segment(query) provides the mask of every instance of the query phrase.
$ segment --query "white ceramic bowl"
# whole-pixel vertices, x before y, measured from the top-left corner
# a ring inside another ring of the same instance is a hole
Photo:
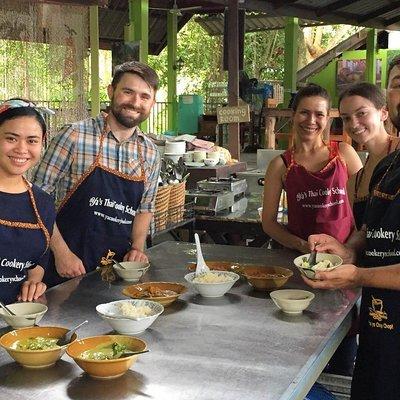
[[[332,267],[317,271],[312,268],[307,268],[302,266],[302,262],[309,259],[310,255],[309,253],[297,257],[294,259],[294,263],[301,273],[308,278],[315,280],[315,273],[320,271],[321,272],[331,271],[341,265],[343,262],[342,258],[336,255],[327,253],[317,253],[316,258],[317,263],[323,260],[330,260],[333,265]]]
[[[290,314],[299,314],[303,312],[309,305],[315,296],[313,293],[308,291],[295,289],[283,289],[281,290],[277,290],[270,293],[270,296],[275,304],[280,309],[284,312]]]
[[[217,165],[219,160],[209,158],[205,158],[207,159],[204,159],[204,164],[207,166],[215,166]]]
[[[36,324],[41,320],[49,308],[45,305],[40,303],[26,302],[21,302],[8,305],[7,306],[10,310],[16,314],[16,316],[11,316],[6,313],[7,312],[0,307],[0,317],[10,326],[15,329],[34,326]]]
[[[146,330],[157,318],[164,310],[164,307],[160,304],[154,301],[144,300],[120,300],[112,302],[101,304],[96,307],[97,313],[108,323],[109,323],[114,330],[121,334],[131,335],[140,333]],[[121,303],[130,303],[136,306],[149,306],[152,310],[151,315],[137,318],[128,318],[123,315],[119,306]]]
[[[182,155],[184,162],[193,162],[193,151],[188,151],[190,152],[187,152]]]
[[[195,277],[195,272],[190,273],[184,276],[185,280],[191,284],[201,296],[205,297],[209,297],[213,298],[222,296],[231,289],[234,284],[240,277],[239,275],[233,272],[227,271],[211,271],[221,275],[228,276],[234,279],[225,282],[215,283],[203,283],[193,282],[193,278]]]
[[[114,270],[120,277],[126,281],[131,282],[138,282],[141,277],[146,273],[150,266],[149,262],[131,261],[120,262],[120,264],[126,269],[122,269],[122,268],[115,264],[113,266]]]
[[[182,156],[182,154],[172,153],[164,153],[163,157],[167,159],[169,159],[173,161],[174,163],[178,163],[179,160]]]
[[[218,163],[220,159],[220,154],[222,154],[218,151],[212,151],[207,153],[207,159],[213,159],[217,161],[217,163]]]
[[[186,142],[182,140],[178,141],[166,141],[165,144],[165,153],[177,154],[181,155],[185,153],[186,149]]]

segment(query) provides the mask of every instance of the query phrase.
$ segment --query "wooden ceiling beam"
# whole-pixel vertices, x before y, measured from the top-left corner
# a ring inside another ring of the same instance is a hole
[[[390,4],[383,7],[379,8],[372,12],[361,17],[357,19],[361,25],[361,23],[362,23],[381,16],[382,15],[390,12],[395,10],[400,7],[400,1],[395,1],[390,3]]]
[[[345,6],[349,5],[349,0],[338,0],[326,5],[322,8],[322,7],[317,10],[316,13],[317,16],[320,17],[329,13],[332,11],[336,11],[341,8]]]
[[[272,6],[276,9],[282,8],[284,6],[290,5],[295,3],[299,0],[288,0],[284,1],[278,0],[271,0],[271,2]]]
[[[393,25],[397,24],[398,25],[395,27],[391,27],[394,29],[399,30],[398,22],[400,21],[400,13],[399,15],[390,19],[384,21],[387,28],[388,28],[392,25]]]
[[[96,5],[100,7],[107,7],[109,2],[109,0],[21,0],[27,2],[32,2],[44,4],[53,4],[66,5],[89,6]]]

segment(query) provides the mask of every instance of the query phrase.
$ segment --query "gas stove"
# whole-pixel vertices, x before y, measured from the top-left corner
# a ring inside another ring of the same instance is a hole
[[[233,206],[235,199],[234,193],[230,191],[224,190],[200,189],[193,189],[186,192],[186,201],[193,202],[193,209],[197,212],[203,214],[215,214],[221,211],[226,210]]]
[[[207,179],[203,180],[197,182],[198,189],[207,190],[218,190],[220,191],[225,190],[229,191],[233,193],[236,199],[242,197],[246,191],[247,187],[246,179],[239,179],[231,176],[227,178],[221,178],[211,177]]]

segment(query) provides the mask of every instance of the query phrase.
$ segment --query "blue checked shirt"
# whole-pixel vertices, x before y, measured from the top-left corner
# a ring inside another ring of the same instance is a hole
[[[33,182],[55,198],[57,203],[61,202],[84,172],[88,170],[93,163],[99,150],[100,138],[105,122],[105,113],[99,116],[64,126],[61,130],[51,141],[33,177]],[[108,167],[133,176],[141,176],[141,168],[138,155],[137,141],[140,147],[144,164],[145,178],[144,191],[138,212],[154,212],[154,206],[157,189],[160,166],[160,155],[155,144],[140,131],[137,127],[135,133],[128,139],[119,142],[110,130],[104,138],[101,163]]]

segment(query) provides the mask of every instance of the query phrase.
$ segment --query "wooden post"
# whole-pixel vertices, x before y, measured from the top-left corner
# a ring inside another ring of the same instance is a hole
[[[228,47],[228,102],[229,106],[237,106],[239,97],[239,36],[238,15],[239,11],[238,4],[238,0],[228,0],[228,39],[229,46]],[[233,158],[240,160],[240,154],[239,123],[230,123],[228,126],[228,148]]]
[[[265,148],[268,149],[275,149],[275,133],[276,117],[269,116],[265,116]]]

